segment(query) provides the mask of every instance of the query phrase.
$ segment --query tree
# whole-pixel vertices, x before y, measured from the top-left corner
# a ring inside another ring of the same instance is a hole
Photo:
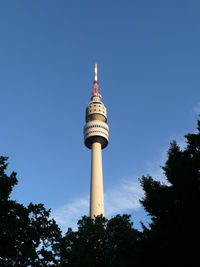
[[[144,266],[148,265],[157,266],[195,266],[199,260],[198,251],[198,246],[200,235],[200,221],[199,217],[200,203],[200,121],[198,121],[198,132],[194,134],[189,134],[185,136],[187,145],[185,149],[181,150],[179,146],[173,141],[168,152],[168,158],[163,169],[168,183],[166,184],[156,181],[150,176],[143,176],[141,180],[141,184],[144,190],[145,195],[141,202],[145,209],[152,218],[152,221],[149,229],[144,227],[142,242],[142,254],[140,259]]]
[[[59,258],[59,244],[61,237],[61,231],[53,219],[49,219],[50,210],[46,210],[42,204],[35,205],[31,203],[26,208],[24,205],[20,204],[13,200],[10,200],[10,195],[14,186],[18,183],[15,172],[12,172],[10,176],[6,175],[7,163],[7,157],[0,157],[0,266],[57,266]]]
[[[133,266],[137,267],[150,266],[161,267],[182,266],[196,266],[199,260],[198,253],[198,244],[200,237],[200,221],[199,217],[200,203],[200,121],[198,121],[197,133],[186,135],[186,148],[182,149],[173,141],[169,147],[167,160],[163,169],[167,183],[162,183],[155,180],[150,176],[143,176],[140,181],[145,194],[141,202],[145,209],[152,219],[149,227],[143,226],[143,232],[135,231],[129,215],[118,215],[108,220],[99,215],[93,219],[84,215],[78,222],[78,228],[76,232],[69,228],[67,233],[62,237],[61,232],[55,221],[49,218],[50,210],[46,210],[42,204],[35,205],[31,203],[27,207],[10,199],[10,195],[17,182],[16,173],[12,172],[10,176],[6,175],[7,158],[0,156],[0,266],[43,266],[82,267],[86,266],[97,267],[128,267]]]
[[[98,216],[93,219],[84,215],[78,223],[78,230],[74,232],[70,227],[62,241],[61,260],[62,266],[70,266],[68,267],[76,266],[107,267],[105,266],[119,267],[123,266],[124,267],[132,266],[132,262],[135,260],[136,252],[135,254],[138,238],[138,231],[132,228],[133,223],[130,220],[130,215],[118,215],[107,221],[103,216]]]
[[[106,237],[107,241],[106,244],[107,260],[108,266],[119,267],[126,267],[131,266],[136,263],[136,258],[138,251],[137,252],[138,243],[139,239],[140,241],[140,232],[133,228],[133,222],[131,222],[131,216],[126,214],[123,215],[117,215],[109,220],[107,223],[106,232]]]
[[[96,266],[100,267],[106,266],[105,263],[105,228],[106,219],[101,216],[97,216],[94,220],[87,216],[83,216],[81,220],[78,221],[78,230],[74,232],[69,227],[68,231],[62,241],[61,256],[61,260],[62,266],[78,266],[76,267],[83,266]]]

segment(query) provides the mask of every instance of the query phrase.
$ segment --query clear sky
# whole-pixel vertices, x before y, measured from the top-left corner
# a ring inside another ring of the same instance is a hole
[[[146,216],[138,201],[143,195],[137,179],[148,173],[158,179],[164,180],[160,166],[164,163],[170,141],[176,139],[180,145],[184,145],[183,134],[195,131],[197,118],[200,108],[200,1],[190,0],[166,0],[95,1],[37,0],[0,1],[0,113],[1,117],[0,132],[0,155],[9,156],[9,172],[14,169],[18,174],[19,183],[15,188],[11,197],[26,205],[30,202],[37,203],[44,203],[46,208],[52,208],[52,214],[63,229],[74,225],[81,215],[88,214],[90,177],[90,151],[83,144],[83,128],[85,121],[85,109],[90,99],[94,75],[93,64],[98,61],[98,77],[100,84],[100,92],[108,111],[108,122],[110,129],[110,144],[103,152],[104,189],[105,195],[105,212],[107,217],[120,213],[130,213],[137,228],[140,220],[146,220]]]

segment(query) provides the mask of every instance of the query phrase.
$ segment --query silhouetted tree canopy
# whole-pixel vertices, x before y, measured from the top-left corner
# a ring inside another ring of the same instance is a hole
[[[78,230],[74,232],[70,228],[68,231],[62,241],[63,242],[62,259],[62,266],[96,266],[100,267],[107,266],[119,267],[126,266],[132,266],[132,262],[135,261],[136,253],[136,245],[138,238],[139,232],[132,227],[133,224],[130,220],[130,215],[118,215],[113,218],[109,220],[107,220],[101,216],[97,216],[94,220],[89,217],[84,216],[78,223]]]
[[[13,171],[9,177],[6,173],[7,163],[7,157],[0,157],[0,266],[57,266],[58,262],[55,256],[59,255],[59,241],[61,237],[61,231],[53,219],[49,219],[50,210],[46,210],[42,204],[35,205],[31,203],[26,208],[24,205],[20,204],[13,200],[10,200],[10,195],[14,186],[16,185],[18,181],[16,177],[16,173]]]
[[[143,248],[142,250],[144,266],[148,264],[155,266],[197,266],[199,259],[199,246],[198,246],[200,235],[200,218],[199,214],[200,208],[200,121],[198,121],[198,132],[194,134],[190,134],[186,135],[186,148],[181,150],[175,141],[172,142],[168,152],[168,158],[163,168],[167,183],[163,183],[153,180],[151,176],[142,177],[141,182],[145,195],[141,202],[145,209],[152,218],[152,222],[149,229],[144,227],[143,236]]]
[[[9,198],[13,188],[17,183],[16,173],[12,172],[10,176],[6,175],[7,158],[0,156],[0,266],[61,266],[73,267],[78,266],[105,267],[109,266],[114,267],[140,267],[153,266],[157,267],[186,266],[198,266],[199,257],[200,221],[199,217],[200,205],[200,121],[198,121],[197,133],[186,135],[186,147],[181,150],[174,140],[170,146],[166,163],[162,168],[166,177],[166,182],[161,182],[154,179],[149,175],[144,176],[139,180],[144,191],[144,196],[141,203],[152,220],[148,227],[142,223],[143,230],[140,232],[133,228],[133,223],[130,215],[117,215],[109,220],[99,215],[93,219],[84,215],[78,222],[78,229],[74,232],[70,227],[63,237],[59,228],[54,220],[49,218],[50,210],[46,210],[42,204],[35,205],[31,203],[26,207]]]

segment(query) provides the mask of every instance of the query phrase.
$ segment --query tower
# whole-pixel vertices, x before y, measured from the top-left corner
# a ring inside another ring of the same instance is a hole
[[[86,109],[86,123],[84,127],[84,140],[85,144],[91,151],[91,173],[90,196],[90,217],[93,218],[98,215],[102,214],[104,217],[104,205],[103,182],[102,159],[102,155],[101,150],[105,148],[108,144],[109,134],[109,128],[107,124],[107,113],[106,108],[102,102],[102,98],[98,91],[99,83],[97,77],[97,65],[95,62],[94,66],[95,70],[94,87],[92,93],[91,100]]]

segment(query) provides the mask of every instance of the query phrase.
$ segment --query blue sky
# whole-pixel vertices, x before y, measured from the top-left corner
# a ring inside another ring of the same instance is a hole
[[[88,214],[88,205],[90,178],[90,151],[84,147],[83,132],[85,109],[89,101],[92,89],[94,73],[93,66],[94,62],[98,62],[98,77],[100,84],[100,92],[108,111],[108,122],[110,129],[110,144],[103,152],[104,189],[105,193],[105,211],[108,217],[121,213],[132,213],[136,228],[141,220],[147,221],[146,215],[137,200],[143,195],[137,179],[148,172],[156,179],[165,180],[159,167],[164,163],[170,141],[176,139],[180,145],[184,146],[183,134],[195,131],[197,116],[200,111],[200,28],[200,1],[171,1],[150,0],[138,1],[88,1],[22,0],[20,1],[0,1],[0,108],[1,120],[0,143],[0,155],[9,156],[9,172],[14,169],[18,174],[19,183],[15,188],[11,197],[26,205],[30,202],[45,204],[46,208],[51,208],[53,215],[63,230],[74,225],[81,215]]]

